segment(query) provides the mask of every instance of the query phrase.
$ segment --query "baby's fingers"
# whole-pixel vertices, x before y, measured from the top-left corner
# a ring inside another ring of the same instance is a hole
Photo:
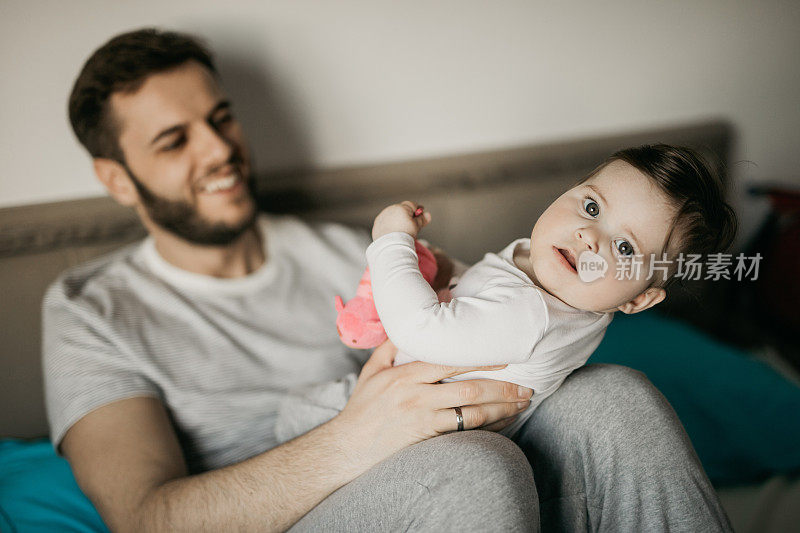
[[[421,215],[416,217],[413,219],[417,225],[420,230],[427,225],[431,221],[432,217],[429,212],[425,211]]]
[[[409,215],[413,217],[415,213],[420,206],[415,202],[406,200],[398,204],[403,207],[407,211]]]

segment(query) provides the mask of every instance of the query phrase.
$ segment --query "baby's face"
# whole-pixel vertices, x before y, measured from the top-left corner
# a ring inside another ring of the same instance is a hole
[[[543,288],[566,303],[576,308],[593,311],[612,311],[634,299],[652,284],[647,278],[652,254],[660,258],[676,210],[653,181],[628,163],[614,160],[593,177],[563,194],[541,215],[532,231],[530,261],[535,280]],[[601,256],[609,266],[604,276],[591,282],[583,282],[577,273],[578,259],[583,251],[591,251]],[[643,255],[640,279],[617,279],[618,266],[628,254]],[[654,276],[662,276],[657,270]]]

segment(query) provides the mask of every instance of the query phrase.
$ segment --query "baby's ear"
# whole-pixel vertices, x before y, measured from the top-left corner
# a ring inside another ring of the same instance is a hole
[[[652,307],[664,300],[666,293],[663,288],[651,287],[646,290],[637,296],[632,300],[618,307],[617,309],[622,312],[628,314],[634,314]]]

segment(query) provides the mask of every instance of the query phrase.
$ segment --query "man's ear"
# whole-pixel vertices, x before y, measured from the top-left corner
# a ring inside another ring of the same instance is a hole
[[[663,288],[652,287],[647,289],[632,300],[618,307],[617,309],[622,312],[628,314],[634,314],[654,306],[664,300],[666,293]]]
[[[137,190],[126,170],[119,162],[106,158],[95,158],[93,161],[94,172],[99,180],[106,188],[111,196],[119,203],[125,206],[133,206],[137,204],[139,199]]]

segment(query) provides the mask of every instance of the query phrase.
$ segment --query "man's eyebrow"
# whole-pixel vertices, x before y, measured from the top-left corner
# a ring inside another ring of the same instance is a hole
[[[187,125],[183,124],[178,124],[167,128],[158,133],[151,141],[151,146],[157,143],[160,139],[180,131]],[[231,107],[230,100],[222,100],[214,106],[207,116],[209,120],[219,111],[223,109],[227,109]]]
[[[634,247],[640,252],[642,252],[641,247],[639,244],[639,240],[630,228],[624,225],[622,227],[625,232],[630,235],[633,241]],[[585,185],[594,192],[605,206],[609,206],[608,202],[605,199],[600,191],[597,187],[590,184]]]
[[[185,128],[185,124],[178,124],[165,129],[158,133],[152,140],[150,144],[151,146],[157,143],[161,139],[175,133],[180,131]]]

